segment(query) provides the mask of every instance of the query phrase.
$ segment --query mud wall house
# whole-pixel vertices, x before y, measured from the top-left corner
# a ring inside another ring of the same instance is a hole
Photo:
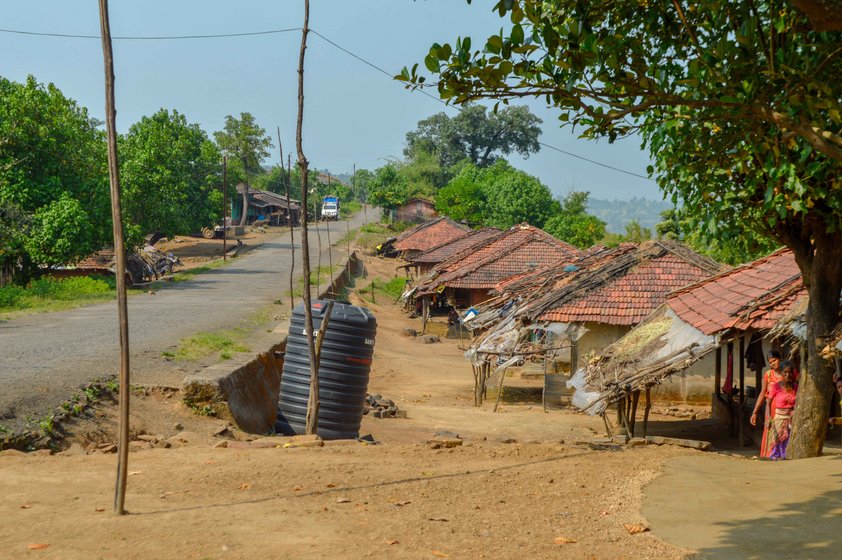
[[[415,226],[401,233],[393,244],[393,248],[401,253],[402,258],[409,259],[423,252],[451,241],[463,236],[470,231],[468,227],[457,223],[447,217],[438,217]]]
[[[429,249],[410,258],[410,263],[403,267],[408,268],[413,268],[417,276],[427,275],[437,265],[449,259],[455,255],[479,246],[493,237],[500,235],[501,231],[495,228],[483,228],[483,229],[465,232],[462,236],[445,242]]]
[[[753,404],[748,382],[755,388],[759,387],[761,373],[765,366],[764,356],[772,348],[782,350],[785,355],[791,355],[793,349],[785,347],[784,341],[775,336],[773,329],[805,295],[800,273],[790,250],[779,250],[766,257],[708,278],[673,292],[652,315],[581,368],[577,374],[581,379],[574,398],[574,405],[594,413],[603,412],[607,406],[644,390],[653,392],[653,399],[682,400],[711,399],[715,417],[727,417],[734,431],[744,428],[745,410]]]
[[[533,226],[522,224],[493,236],[481,243],[468,248],[436,266],[428,278],[418,287],[417,296],[428,300],[444,301],[447,306],[461,310],[478,305],[492,297],[490,291],[503,280],[529,271],[547,267],[562,261],[568,262],[579,257],[580,250]]]
[[[651,241],[640,245],[624,244],[612,249],[598,247],[588,251],[577,260],[511,279],[498,285],[495,290],[500,296],[476,318],[479,327],[491,328],[487,336],[479,338],[475,343],[476,348],[484,347],[485,341],[505,336],[506,331],[512,331],[517,339],[528,329],[549,333],[558,342],[550,345],[566,347],[552,356],[553,370],[575,370],[588,361],[591,356],[622,337],[663,303],[672,291],[717,273],[721,268],[719,264],[678,243],[669,241]],[[498,309],[495,317],[493,307]]]
[[[416,223],[420,223],[437,217],[438,213],[433,202],[420,198],[414,198],[409,200],[404,204],[395,208],[393,218],[397,221]]]
[[[263,221],[270,225],[288,225],[290,218],[294,225],[299,223],[301,209],[299,201],[291,199],[288,206],[284,195],[252,188],[240,182],[237,187],[238,195],[231,202],[231,219],[234,224],[240,223],[243,213],[243,196],[248,190],[248,206],[245,224],[252,224],[256,221]]]

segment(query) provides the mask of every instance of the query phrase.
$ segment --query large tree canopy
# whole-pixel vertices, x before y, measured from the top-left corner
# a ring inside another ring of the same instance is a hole
[[[4,231],[0,245],[0,267],[6,271],[1,276],[7,281],[12,275],[34,270],[33,266],[58,264],[55,259],[71,262],[87,255],[110,238],[110,219],[104,136],[86,110],[67,98],[52,84],[44,86],[30,76],[25,83],[17,83],[0,77],[0,206],[7,210],[0,214],[0,231]],[[85,225],[83,235],[77,235],[80,223]]]
[[[229,172],[234,174],[235,179],[248,181],[249,176],[264,173],[260,163],[270,155],[268,150],[273,147],[272,141],[263,128],[258,125],[254,117],[249,112],[243,112],[238,119],[230,115],[226,116],[223,130],[214,133],[214,139],[221,150],[228,152],[230,158],[229,163],[232,167]],[[244,173],[244,176],[237,176],[237,173]]]
[[[587,200],[590,193],[581,191],[571,191],[561,202],[561,211],[547,220],[544,229],[558,238],[580,248],[587,248],[602,240],[606,235],[606,223],[595,216],[587,213]]]
[[[693,220],[715,237],[726,238],[749,226],[792,248],[810,295],[808,314],[808,374],[800,387],[789,454],[795,458],[819,454],[826,426],[833,366],[819,357],[819,346],[837,323],[842,282],[842,84],[842,34],[815,31],[805,15],[788,2],[751,0],[660,3],[632,0],[581,2],[574,0],[500,0],[494,10],[511,20],[510,31],[490,36],[479,51],[467,37],[452,45],[432,45],[424,65],[441,76],[437,84],[441,97],[463,104],[482,98],[505,100],[538,96],[560,109],[560,121],[577,125],[585,136],[615,138],[638,132],[657,164],[651,169],[664,191],[694,211]],[[397,78],[419,85],[422,81],[415,66]]]
[[[471,164],[465,165],[449,184],[437,193],[436,202],[438,210],[456,220],[464,220],[472,225],[505,228],[524,222],[542,228],[549,218],[560,211],[560,203],[554,199],[550,190],[535,177],[514,168],[501,158],[488,168],[482,169]]]
[[[196,232],[219,221],[222,214],[221,169],[221,156],[218,149],[198,125],[188,123],[186,117],[176,111],[162,109],[151,116],[145,117],[130,127],[128,133],[120,139],[121,175],[123,186],[124,210],[128,223],[128,230],[134,233],[132,242],[148,232],[159,232],[169,237]]]
[[[488,114],[486,107],[479,105],[468,105],[459,114],[452,118],[442,112],[420,121],[417,129],[406,134],[405,156],[413,160],[419,151],[434,154],[439,158],[441,167],[448,168],[465,158],[478,167],[489,167],[499,156],[517,153],[525,157],[540,150],[538,139],[541,133],[540,125],[542,121],[524,106],[512,106]]]

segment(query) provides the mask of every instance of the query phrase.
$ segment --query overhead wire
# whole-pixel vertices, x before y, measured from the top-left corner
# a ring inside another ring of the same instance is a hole
[[[113,40],[143,41],[212,39],[268,35],[300,31],[300,27],[285,28],[250,32],[161,36],[112,36]],[[655,180],[648,176],[624,169],[565,150],[547,143],[539,141],[538,144],[543,147],[582,161],[634,177],[654,182]],[[335,48],[390,78],[394,80],[394,75],[381,67],[335,42],[311,27],[310,32],[317,36]],[[100,35],[69,34],[6,29],[0,28],[0,33],[5,33],[25,35],[64,38],[93,39],[100,40]],[[452,107],[461,112],[463,108],[452,105],[438,97],[429,93],[422,88],[416,88],[414,90],[448,107]]]

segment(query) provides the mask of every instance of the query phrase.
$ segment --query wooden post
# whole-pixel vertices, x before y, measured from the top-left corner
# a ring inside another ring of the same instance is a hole
[[[745,337],[741,336],[739,340],[739,397],[738,401],[739,405],[738,416],[739,425],[738,434],[740,442],[739,446],[746,446],[745,421],[744,423],[745,410],[744,412],[746,398],[745,393],[745,362],[744,358],[745,348]]]
[[[422,299],[422,334],[426,334],[426,329],[429,313],[429,296],[425,295]]]
[[[629,437],[635,437],[635,432],[636,416],[640,395],[640,390],[633,390],[632,397],[632,401],[631,412],[629,422],[631,432]]]
[[[223,260],[227,261],[227,209],[227,154],[223,156],[223,180],[222,182],[223,198]]]
[[[317,238],[318,242],[317,269],[317,297],[321,296],[320,282],[321,278],[322,244],[319,221],[320,222],[317,205],[317,201],[314,197],[313,203],[314,207],[314,221],[316,225]]]
[[[310,271],[308,226],[306,213],[307,203],[307,189],[309,173],[309,163],[303,151],[302,133],[303,127],[304,95],[304,63],[307,39],[309,31],[309,0],[304,0],[304,20],[302,28],[302,36],[299,54],[298,77],[298,109],[296,129],[296,145],[302,185],[301,194],[301,204],[303,212],[301,223],[302,264],[304,283],[303,295],[304,299],[305,328],[308,344],[308,352],[310,360],[310,383],[305,425],[306,434],[316,434],[318,426],[318,402],[319,386],[318,371],[316,362],[315,345],[313,338],[313,328],[310,283]]]
[[[606,429],[607,437],[612,438],[613,434],[605,411],[601,414]]]
[[[571,341],[571,345],[570,354],[571,358],[570,360],[571,368],[570,372],[571,376],[575,374],[578,368],[579,354],[579,348],[578,341]]]
[[[715,354],[715,397],[719,397],[721,393],[721,375],[722,371],[721,364],[722,353],[721,346],[717,346]]]
[[[111,206],[113,229],[113,238],[116,261],[116,279],[120,348],[119,422],[118,439],[118,463],[114,505],[114,514],[125,515],[125,498],[127,482],[129,436],[130,375],[128,318],[127,311],[126,256],[121,206],[121,191],[117,145],[115,96],[114,87],[113,53],[111,41],[108,0],[99,0],[99,9],[105,77],[105,109]]]
[[[501,399],[504,382],[506,372],[508,368],[504,368],[501,372],[500,381],[498,385],[498,389],[495,404],[493,408],[492,412],[496,412],[498,408]]]
[[[287,173],[285,181],[285,186],[287,207],[290,232],[290,254],[291,258],[289,280],[291,304],[291,312],[295,305],[294,282],[295,252],[294,241],[294,226],[293,222],[290,198],[291,164],[291,155],[288,153],[287,164]]]
[[[643,438],[646,439],[648,432],[648,421],[651,408],[651,386],[647,384],[645,391],[646,402],[645,406],[643,424]]]

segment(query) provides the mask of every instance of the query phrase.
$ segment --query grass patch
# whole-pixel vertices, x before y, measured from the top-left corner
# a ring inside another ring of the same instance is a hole
[[[402,295],[406,285],[406,278],[397,277],[387,281],[378,279],[374,279],[370,284],[358,292],[361,298],[367,301],[376,302],[379,298],[381,302],[388,300],[394,302]],[[372,295],[372,288],[375,293]]]
[[[74,308],[84,304],[111,300],[116,297],[116,279],[112,277],[96,275],[63,278],[43,277],[33,281],[26,287],[11,285],[0,288],[0,312],[33,312],[50,311]]]
[[[163,356],[178,360],[194,361],[219,352],[222,359],[230,359],[235,352],[248,352],[250,348],[241,341],[248,332],[244,329],[236,329],[211,332],[200,332],[181,340],[177,349],[173,352],[164,352]]]
[[[343,202],[340,206],[340,218],[345,219],[358,212],[362,209],[362,204],[357,201],[350,201],[348,202]]]
[[[218,259],[207,264],[173,274],[172,279],[173,282],[181,282],[189,280],[199,274],[222,267],[229,262],[222,259]]]

